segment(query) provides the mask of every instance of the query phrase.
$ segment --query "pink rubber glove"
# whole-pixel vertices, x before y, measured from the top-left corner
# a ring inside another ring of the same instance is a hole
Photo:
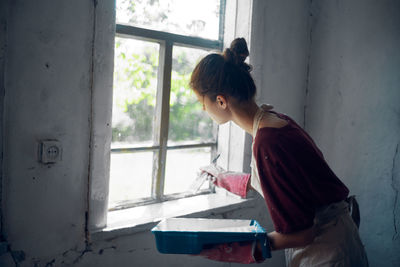
[[[251,241],[246,242],[241,242],[227,243],[215,245],[210,248],[203,249],[200,255],[207,258],[211,260],[226,262],[230,262],[246,264],[253,263],[257,262],[254,255],[255,249],[255,242]]]
[[[243,173],[239,172],[235,172],[225,171],[222,167],[212,164],[207,166],[199,168],[202,172],[206,172],[215,178],[214,184],[219,187],[224,188],[230,192],[240,196],[240,197],[245,198],[247,193],[247,189],[250,178],[250,174]]]

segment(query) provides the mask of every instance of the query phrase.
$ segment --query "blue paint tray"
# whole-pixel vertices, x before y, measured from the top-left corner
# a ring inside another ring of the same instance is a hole
[[[257,240],[261,245],[263,249],[263,258],[270,258],[271,256],[268,243],[267,232],[261,227],[257,221],[253,220],[212,219],[188,218],[169,218],[163,220],[151,230],[155,237],[157,248],[160,253],[173,254],[199,254],[206,245],[220,244],[225,243]]]

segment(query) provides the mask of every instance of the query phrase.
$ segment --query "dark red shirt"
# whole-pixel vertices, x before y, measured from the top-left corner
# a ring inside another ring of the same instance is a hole
[[[349,191],[329,167],[322,154],[308,134],[288,116],[276,113],[282,119],[286,120],[288,124],[281,128],[273,128],[267,127],[259,129],[256,136],[253,149],[263,192],[270,214],[277,232],[286,234],[306,229],[312,226],[316,209],[325,205],[343,200],[348,196]]]

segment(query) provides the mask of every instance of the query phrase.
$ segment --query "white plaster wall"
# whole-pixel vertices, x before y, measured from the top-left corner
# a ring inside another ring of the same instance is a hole
[[[328,162],[341,179],[349,186],[352,194],[356,194],[360,203],[362,219],[360,233],[368,254],[371,266],[398,266],[400,249],[399,234],[399,153],[400,112],[398,104],[400,100],[400,16],[400,3],[396,1],[295,1],[257,1],[253,2],[252,55],[251,62],[254,67],[254,74],[259,90],[258,101],[274,104],[277,109],[288,114],[305,126],[322,150]]]
[[[105,123],[110,115],[107,111],[98,110],[97,101],[107,103],[105,87],[110,86],[109,79],[102,79],[101,75],[112,75],[112,51],[107,52],[105,48],[112,44],[114,36],[110,25],[114,24],[113,15],[107,14],[115,1],[95,1],[91,0],[57,1],[50,0],[24,1],[2,1],[1,19],[6,18],[7,29],[1,28],[1,40],[6,40],[6,44],[1,43],[1,49],[6,48],[6,53],[1,52],[0,64],[5,63],[0,77],[5,77],[4,86],[4,113],[2,119],[4,139],[1,201],[2,225],[1,241],[8,242],[9,252],[0,256],[0,266],[196,266],[235,266],[235,264],[213,262],[199,257],[159,254],[155,247],[154,237],[149,231],[102,240],[94,239],[88,230],[89,226],[97,227],[97,220],[104,224],[103,213],[89,222],[90,211],[96,213],[96,208],[100,208],[107,199],[106,195],[99,194],[100,189],[107,186],[106,178],[100,175],[100,180],[90,179],[90,172],[101,174],[101,166],[93,165],[96,160],[90,153],[90,147],[96,151],[102,145],[107,145],[107,133],[93,129],[93,125]],[[63,144],[63,160],[55,165],[43,165],[37,161],[37,146],[40,139],[57,139]],[[212,217],[257,219],[267,230],[271,228],[265,206],[262,202],[249,209],[244,209],[212,215]],[[98,161],[107,163],[107,153],[98,156]],[[89,205],[89,199],[97,201],[93,210]],[[275,266],[271,260],[260,266]],[[91,185],[95,189],[89,191]],[[108,166],[103,166],[105,172]]]
[[[59,255],[70,249],[80,250],[84,245],[86,196],[87,183],[90,100],[89,96],[93,17],[93,5],[91,1],[46,1],[9,1],[7,28],[7,48],[5,78],[4,119],[4,171],[2,196],[3,224],[3,234],[17,259],[31,266],[33,262],[50,261],[53,255]],[[64,146],[63,161],[52,166],[46,166],[38,163],[37,156],[38,141],[42,139],[58,139]]]
[[[253,24],[251,36],[252,50],[251,49],[250,61],[253,66],[253,76],[256,82],[258,92],[257,99],[257,103],[269,103],[273,105],[277,111],[288,114],[300,124],[303,124],[303,115],[309,45],[309,33],[308,20],[309,0],[296,1],[286,0],[255,0],[253,4]]]
[[[400,178],[400,158],[399,154],[400,130],[400,1],[392,1],[346,0],[344,1],[313,1],[310,12],[312,37],[308,93],[306,105],[306,128],[320,147],[332,168],[358,198],[361,210],[361,221],[360,234],[365,245],[371,266],[400,266],[400,240],[399,236],[400,222],[399,188]]]
[[[112,99],[113,95],[112,90],[113,81],[114,57],[115,16],[115,1],[97,1],[94,11],[93,40],[91,68],[93,72],[91,90],[91,105],[90,151],[90,160],[88,190],[88,218],[87,227],[89,232],[104,228],[107,222],[108,196],[110,165],[110,153],[112,125],[111,121],[112,115]]]

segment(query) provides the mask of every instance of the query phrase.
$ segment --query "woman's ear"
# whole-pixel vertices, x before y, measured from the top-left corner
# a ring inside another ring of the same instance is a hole
[[[217,105],[220,108],[225,110],[228,106],[228,103],[226,97],[222,95],[217,95],[216,99]]]

